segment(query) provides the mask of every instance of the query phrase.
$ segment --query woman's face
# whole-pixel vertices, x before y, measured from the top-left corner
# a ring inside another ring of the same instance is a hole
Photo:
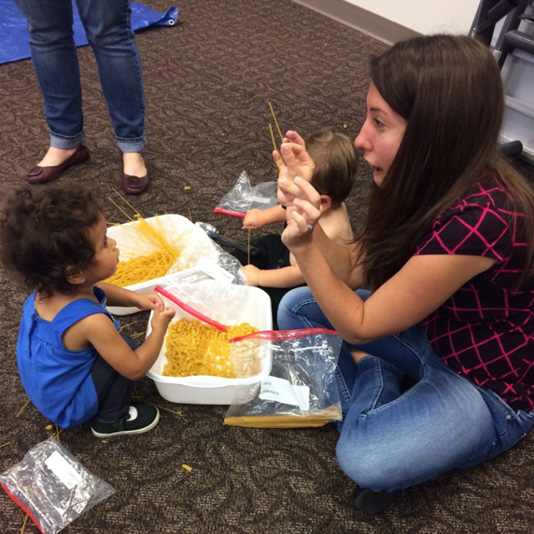
[[[406,127],[407,121],[393,110],[382,97],[375,86],[371,83],[367,97],[367,114],[366,119],[359,133],[354,142],[356,148],[363,149],[365,161],[374,167],[373,178],[375,183],[380,186],[399,149]]]

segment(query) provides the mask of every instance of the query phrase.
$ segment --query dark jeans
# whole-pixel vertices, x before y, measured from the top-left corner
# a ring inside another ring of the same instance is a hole
[[[131,394],[135,385],[135,381],[126,378],[113,369],[99,354],[92,369],[92,378],[97,396],[98,400],[98,411],[95,418],[103,422],[114,422],[118,421],[128,413],[131,399]],[[137,342],[128,336],[121,334],[123,338],[134,351],[138,347]]]

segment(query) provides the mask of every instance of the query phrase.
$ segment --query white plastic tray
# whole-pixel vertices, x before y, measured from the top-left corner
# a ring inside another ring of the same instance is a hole
[[[205,232],[185,217],[175,214],[169,214],[145,219],[147,223],[157,228],[162,228],[171,244],[175,244],[183,249],[179,259],[184,265],[184,269],[192,268],[200,261],[211,261],[216,262],[218,254],[217,246]],[[139,223],[135,221],[130,223],[109,227],[106,234],[116,241],[120,252],[120,260],[125,261],[156,250],[156,246],[147,241],[137,230]],[[161,283],[162,277],[129,286],[125,288],[141,294],[153,292],[155,286]],[[139,308],[108,307],[111,313],[118,315],[126,315],[139,312]]]
[[[165,353],[165,346],[163,346],[158,358],[147,374],[155,383],[160,395],[167,400],[174,403],[214,405],[230,405],[236,386],[257,383],[270,374],[271,364],[270,359],[263,362],[261,371],[258,375],[248,378],[231,379],[212,376],[171,377],[161,375],[167,360]],[[262,331],[272,329],[271,299],[266,292],[256,287],[246,286],[234,286],[240,297],[226,307],[223,314],[215,319],[227,325],[231,325],[246,322]],[[174,304],[166,300],[166,304],[171,305],[177,311],[173,322],[183,318],[196,319]],[[147,336],[150,330],[151,313],[147,330]]]

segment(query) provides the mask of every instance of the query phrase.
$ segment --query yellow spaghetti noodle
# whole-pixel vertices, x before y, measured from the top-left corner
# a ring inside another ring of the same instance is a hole
[[[168,362],[164,367],[163,376],[182,377],[204,375],[228,378],[236,378],[230,358],[230,349],[229,340],[233,338],[243,336],[259,330],[246,323],[228,326],[227,332],[221,332],[213,327],[198,320],[190,321],[183,318],[169,325],[165,340],[166,355]]]
[[[122,287],[125,287],[164,276],[180,255],[180,250],[173,247],[169,247],[164,250],[159,250],[124,261],[119,262],[116,273],[111,277],[103,281]]]
[[[181,248],[170,242],[159,218],[156,216],[153,224],[148,223],[145,219],[137,214],[137,221],[129,230],[134,238],[143,243],[145,252],[147,243],[154,251],[142,254],[130,251],[131,259],[119,262],[116,273],[104,281],[122,287],[133,285],[164,276],[170,269],[181,254]],[[118,243],[119,249],[122,243]]]
[[[269,107],[277,129],[282,143],[283,141],[283,136],[281,132],[280,127],[277,120],[275,115],[274,110],[271,103],[269,101],[268,103]]]

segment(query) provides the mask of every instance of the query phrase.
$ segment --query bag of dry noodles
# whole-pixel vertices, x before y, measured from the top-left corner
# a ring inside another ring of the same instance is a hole
[[[230,355],[237,378],[251,376],[250,365],[258,365],[258,359],[271,358],[270,372],[258,381],[237,386],[224,420],[225,425],[250,427],[292,428],[297,427],[318,427],[330,422],[341,420],[342,415],[335,374],[342,339],[335,331],[323,329],[303,329],[303,330],[259,332],[230,340]]]

